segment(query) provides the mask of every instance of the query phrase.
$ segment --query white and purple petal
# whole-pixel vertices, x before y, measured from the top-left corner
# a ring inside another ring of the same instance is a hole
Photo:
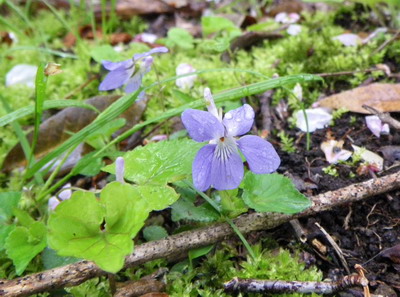
[[[212,162],[214,157],[214,153],[216,146],[215,144],[208,144],[199,150],[194,160],[192,167],[192,173],[194,186],[200,191],[204,191],[208,189],[211,185],[211,174]]]
[[[134,61],[136,61],[143,58],[151,55],[157,53],[166,53],[168,52],[168,48],[164,47],[157,47],[152,49],[147,52],[138,54],[135,54],[133,57]]]
[[[211,175],[211,184],[215,189],[220,190],[228,190],[238,188],[243,178],[244,172],[244,168],[242,160],[239,154],[236,145],[234,151],[227,151],[226,147],[217,146],[214,153],[214,157],[212,162]]]
[[[100,92],[101,91],[106,91],[115,89],[120,87],[124,85],[129,79],[133,72],[133,68],[119,68],[110,72],[109,72],[101,83],[99,87]]]
[[[103,67],[108,70],[111,71],[115,70],[119,68],[126,68],[124,69],[130,68],[134,66],[133,60],[131,59],[127,60],[118,62],[113,62],[105,60],[103,61],[102,62]]]
[[[183,124],[188,132],[191,138],[196,141],[199,142],[209,141],[213,139],[218,139],[224,136],[224,128],[221,122],[219,122],[217,118],[208,112],[199,110],[192,109],[188,109],[183,112],[181,117]]]
[[[249,104],[244,104],[243,106],[236,109],[232,110],[225,114],[223,121],[223,123],[229,136],[238,136],[248,133],[251,128],[253,124],[254,120],[254,116],[255,116],[253,108]]]
[[[128,93],[132,93],[139,89],[141,85],[143,76],[144,74],[140,72],[136,72],[131,78],[130,77],[126,83],[125,92]]]
[[[239,148],[243,154],[246,158],[248,164],[251,171],[257,174],[262,174],[271,173],[277,170],[280,164],[280,158],[275,150],[271,144],[267,141],[258,136],[251,135],[247,135],[240,138],[237,142]]]

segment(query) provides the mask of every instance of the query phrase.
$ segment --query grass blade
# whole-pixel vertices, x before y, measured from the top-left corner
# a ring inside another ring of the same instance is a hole
[[[66,108],[71,107],[76,107],[89,109],[99,113],[101,112],[95,107],[89,104],[80,101],[60,99],[60,100],[45,101],[43,105],[43,110],[52,109]],[[35,112],[35,106],[33,105],[31,106],[23,107],[4,116],[0,118],[0,127],[4,126],[12,122],[29,115]]]
[[[31,163],[34,153],[36,145],[38,140],[40,125],[42,117],[43,111],[43,106],[44,102],[47,83],[47,78],[48,78],[45,74],[45,69],[46,65],[45,63],[41,63],[38,68],[36,76],[35,85],[35,94],[36,92],[35,101],[35,105],[34,128],[34,132],[29,159],[28,160],[28,168]]]

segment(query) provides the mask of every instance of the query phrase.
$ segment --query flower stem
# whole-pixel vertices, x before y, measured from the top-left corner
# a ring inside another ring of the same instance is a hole
[[[221,209],[219,205],[218,205],[207,195],[203,192],[197,190],[190,182],[186,181],[184,182],[195,191],[213,207],[220,215],[231,227],[238,236],[252,258],[255,259],[256,257],[254,252],[250,245],[241,232],[231,219],[225,216],[221,213]]]

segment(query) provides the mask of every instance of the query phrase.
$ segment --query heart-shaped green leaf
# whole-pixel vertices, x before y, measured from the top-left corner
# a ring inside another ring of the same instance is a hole
[[[299,192],[288,178],[278,174],[255,174],[249,171],[245,176],[241,186],[243,189],[243,200],[248,206],[259,212],[277,212],[289,214],[296,213],[310,207],[311,203],[309,199]]]

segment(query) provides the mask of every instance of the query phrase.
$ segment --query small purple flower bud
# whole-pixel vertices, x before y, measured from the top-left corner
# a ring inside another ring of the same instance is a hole
[[[121,182],[119,183],[124,183],[124,161],[123,157],[118,157],[116,160],[116,181]]]

